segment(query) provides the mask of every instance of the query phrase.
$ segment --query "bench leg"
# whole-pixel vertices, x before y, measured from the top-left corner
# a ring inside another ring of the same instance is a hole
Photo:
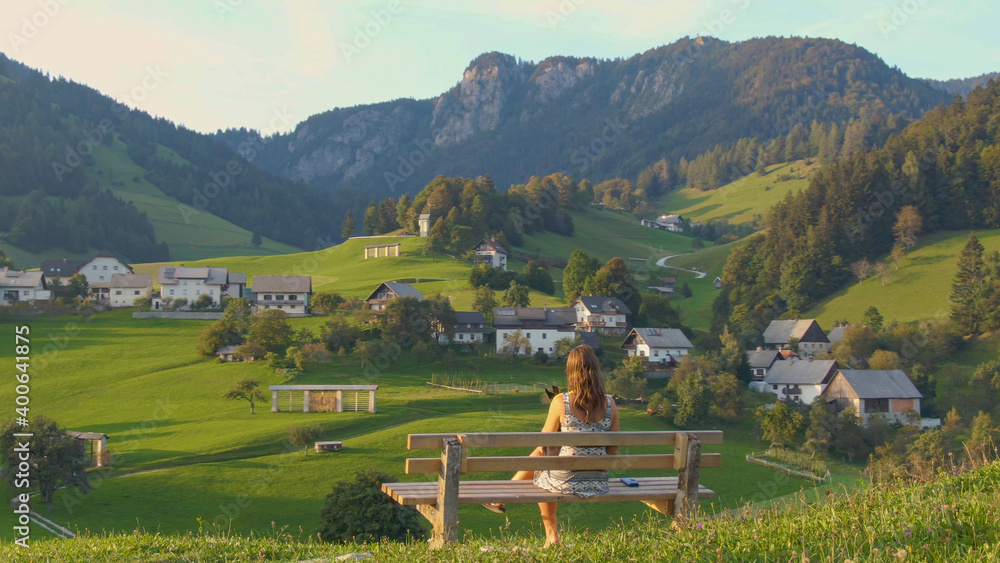
[[[433,526],[433,532],[430,544],[432,548],[436,549],[457,541],[458,521],[458,499],[462,452],[462,445],[458,439],[445,439],[443,448],[441,469],[438,481],[438,492],[436,506],[426,512],[421,511],[431,522]],[[427,515],[432,513],[433,518]]]
[[[678,485],[678,492],[673,509],[676,524],[683,526],[686,520],[694,517],[697,511],[702,443],[694,434],[678,436],[678,444],[684,444],[679,453],[675,448],[675,456],[682,455],[682,461],[675,458],[675,462],[683,463],[683,468],[679,470]]]

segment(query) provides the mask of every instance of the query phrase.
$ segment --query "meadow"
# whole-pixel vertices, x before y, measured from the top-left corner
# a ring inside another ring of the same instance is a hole
[[[800,160],[770,165],[763,176],[753,173],[713,190],[702,191],[689,188],[676,189],[666,194],[656,205],[659,212],[665,214],[680,214],[690,221],[704,221],[724,219],[733,224],[742,224],[755,221],[760,223],[772,206],[790,193],[808,188],[810,174],[819,168],[819,164]]]
[[[933,318],[946,318],[950,315],[951,305],[949,298],[959,256],[969,236],[969,230],[931,234],[921,238],[918,245],[900,262],[898,270],[890,263],[890,274],[884,285],[876,274],[860,283],[855,277],[844,287],[808,311],[805,316],[816,318],[823,327],[831,327],[836,321],[845,320],[858,323],[868,307],[875,306],[887,321],[894,320],[902,322]],[[975,232],[987,252],[1000,251],[1000,230],[985,230]]]
[[[246,401],[228,402],[221,398],[226,389],[242,377],[253,376],[266,386],[287,380],[262,362],[222,364],[196,356],[194,340],[206,321],[132,320],[129,310],[98,314],[90,319],[34,317],[24,322],[32,328],[32,416],[47,415],[69,430],[106,432],[115,458],[114,468],[92,472],[93,491],[85,496],[69,490],[60,491],[52,511],[37,506],[41,514],[72,530],[179,533],[203,529],[265,532],[273,523],[309,533],[317,527],[323,498],[334,482],[350,478],[358,469],[374,467],[398,476],[402,475],[406,434],[439,431],[524,431],[538,429],[546,412],[539,393],[482,396],[427,386],[434,372],[473,374],[485,381],[565,385],[562,365],[537,366],[522,358],[513,365],[506,358],[458,355],[440,363],[418,364],[406,353],[389,352],[365,370],[356,364],[325,364],[296,376],[295,383],[378,383],[378,413],[271,413],[269,398],[259,404],[253,416]],[[723,468],[704,471],[702,480],[719,494],[711,507],[732,507],[779,497],[813,485],[745,462],[746,452],[762,449],[750,422],[717,426],[726,432],[726,444],[713,450],[723,452]],[[582,509],[566,508],[560,520],[570,527],[602,529],[650,512],[640,503],[601,503]],[[286,442],[289,425],[320,423],[323,438],[342,440],[346,448],[338,453],[306,455]],[[461,508],[463,528],[479,534],[508,527],[506,519],[475,506]],[[647,415],[642,409],[622,408],[622,428],[673,430],[667,421]],[[509,510],[509,530],[529,533],[540,525],[536,507],[518,506]],[[831,486],[857,483],[858,467],[834,463],[836,478]],[[317,330],[323,318],[292,319],[293,325]],[[13,403],[12,387],[0,389],[0,405]],[[3,532],[9,534],[11,514],[0,515]],[[0,322],[0,330],[12,331],[12,320]],[[13,356],[8,344],[3,357]],[[403,476],[408,479],[424,479],[428,476]]]

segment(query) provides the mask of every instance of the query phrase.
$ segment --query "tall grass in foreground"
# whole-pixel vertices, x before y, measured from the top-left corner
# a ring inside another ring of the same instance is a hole
[[[781,505],[760,509],[750,507],[714,514],[711,505],[684,530],[673,530],[665,517],[625,523],[594,534],[584,530],[568,530],[563,537],[564,547],[540,549],[541,539],[497,531],[490,536],[466,534],[459,545],[431,553],[424,544],[331,545],[313,543],[305,530],[292,534],[282,529],[266,536],[233,536],[224,532],[167,536],[137,531],[131,535],[85,536],[66,541],[54,540],[38,541],[28,551],[8,543],[0,546],[0,561],[95,561],[99,562],[234,561],[294,561],[334,557],[344,553],[370,552],[374,561],[727,561],[1000,561],[1000,463],[995,462],[963,474],[942,474],[929,483],[915,485],[902,482],[858,488],[854,492],[825,495],[804,491]]]

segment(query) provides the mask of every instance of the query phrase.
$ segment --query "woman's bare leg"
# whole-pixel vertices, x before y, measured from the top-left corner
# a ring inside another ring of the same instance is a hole
[[[533,479],[534,471],[519,471],[513,476],[511,480],[529,480]],[[538,447],[528,455],[532,457],[544,455],[544,448]],[[502,507],[505,505],[501,503],[484,503],[498,507]]]
[[[559,536],[557,522],[557,503],[550,502],[548,503],[538,503],[546,536],[546,540],[545,547],[559,543]]]

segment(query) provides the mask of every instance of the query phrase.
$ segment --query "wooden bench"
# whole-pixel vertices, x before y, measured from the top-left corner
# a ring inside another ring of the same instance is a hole
[[[488,503],[595,502],[639,501],[662,513],[682,518],[690,517],[699,498],[714,498],[714,492],[699,485],[700,467],[721,467],[721,453],[701,453],[702,444],[717,445],[722,443],[722,431],[699,431],[683,432],[648,431],[638,432],[578,433],[563,432],[436,434],[411,434],[408,438],[408,450],[441,449],[441,457],[407,459],[405,474],[437,474],[437,480],[428,482],[384,483],[381,489],[401,505],[415,507],[433,526],[431,546],[435,548],[457,540],[459,505]],[[462,481],[461,476],[468,473],[509,472],[546,469],[624,471],[658,469],[677,471],[677,476],[637,477],[639,487],[628,487],[618,480],[621,475],[609,478],[609,493],[586,498],[551,492],[536,486],[530,480],[518,481],[502,480]],[[539,446],[645,446],[674,447],[671,453],[592,456],[535,456],[471,457],[472,449],[505,448],[534,448]]]

